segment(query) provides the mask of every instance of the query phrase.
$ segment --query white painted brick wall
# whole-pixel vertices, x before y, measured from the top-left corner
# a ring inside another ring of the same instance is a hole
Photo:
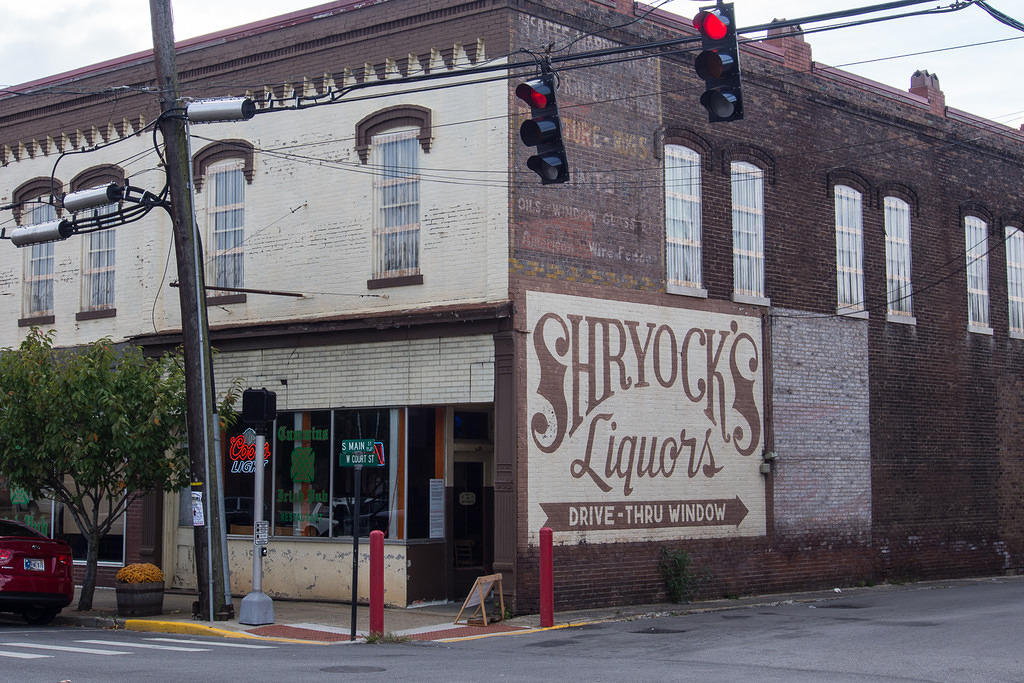
[[[813,316],[779,309],[780,316],[772,322],[772,356],[768,364],[773,373],[773,401],[776,461],[775,468],[775,524],[778,534],[807,534],[864,541],[871,538],[871,476],[868,328],[867,320]]]
[[[288,410],[339,407],[354,407],[470,403],[488,403],[493,401],[493,339],[486,335],[468,337],[355,344],[341,346],[267,350],[216,354],[215,371],[218,391],[223,392],[235,378],[241,380],[243,387],[266,388],[277,393],[277,409]]]
[[[247,122],[194,125],[193,154],[213,140],[236,137],[251,141],[256,148],[253,183],[246,185],[245,287],[305,293],[304,299],[249,294],[246,303],[210,308],[210,325],[271,321],[400,310],[434,305],[498,301],[508,299],[508,118],[507,83],[499,82],[460,87],[457,99],[444,90],[341,103],[330,106],[262,114]],[[55,244],[54,310],[57,345],[70,346],[109,336],[116,340],[180,328],[178,290],[168,286],[176,277],[169,218],[158,208],[143,220],[116,228],[116,317],[77,322],[74,315],[81,310],[81,267],[85,240],[78,236]],[[374,111],[401,104],[414,104],[432,109],[433,136],[430,151],[421,155],[421,285],[370,291],[373,173],[355,154],[355,123]],[[158,192],[164,182],[149,135],[138,135],[99,151],[64,157],[56,169],[56,178],[65,184],[88,167],[144,155],[124,168],[133,185]],[[16,346],[28,331],[15,322],[24,315],[22,307],[25,252],[4,241],[0,247],[0,320],[0,347]],[[9,203],[13,190],[28,179],[50,176],[57,155],[55,151],[0,166],[0,205]],[[204,224],[209,182],[195,198],[199,221]],[[0,211],[0,226],[14,227],[12,211]],[[373,92],[382,95],[398,87],[385,84]]]

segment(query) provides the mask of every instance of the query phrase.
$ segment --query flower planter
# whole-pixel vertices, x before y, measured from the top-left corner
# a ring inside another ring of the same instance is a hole
[[[161,614],[164,594],[164,582],[144,582],[142,583],[118,583],[116,587],[117,609],[119,615],[127,617],[150,616]]]

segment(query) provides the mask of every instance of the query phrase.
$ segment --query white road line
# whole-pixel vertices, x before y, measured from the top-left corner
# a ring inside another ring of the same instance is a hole
[[[252,649],[273,649],[278,646],[272,645],[258,645],[232,642],[212,641],[204,641],[185,639],[163,638],[147,638],[146,640],[162,642],[182,643],[191,644],[197,644],[207,646],[228,647]]]
[[[0,656],[5,657],[25,659],[51,658],[54,656],[41,654],[5,651],[0,651]]]
[[[119,647],[138,648],[190,652],[197,652],[210,651],[209,648],[176,646],[170,645],[161,645],[149,643],[142,643],[120,642],[114,646]],[[76,642],[88,644],[107,645],[113,645],[109,641],[99,640],[77,640]]]
[[[4,643],[5,646],[21,647],[79,653],[84,654],[111,655],[126,655],[131,654],[128,652],[91,648],[85,648],[69,646],[52,645],[31,643],[15,642]]]

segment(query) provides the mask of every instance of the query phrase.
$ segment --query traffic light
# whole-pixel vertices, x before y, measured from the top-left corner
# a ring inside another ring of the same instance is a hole
[[[531,117],[521,125],[520,134],[524,144],[537,148],[537,153],[528,159],[527,166],[541,177],[542,184],[564,183],[569,180],[569,173],[555,97],[554,75],[547,73],[538,78],[518,85],[514,94],[531,106]]]
[[[695,60],[695,71],[705,82],[706,88],[700,99],[700,103],[708,112],[709,122],[731,121],[743,119],[743,104],[741,86],[740,56],[732,3],[721,3],[717,6],[702,8],[693,21],[694,27],[700,32],[702,39],[702,51]]]

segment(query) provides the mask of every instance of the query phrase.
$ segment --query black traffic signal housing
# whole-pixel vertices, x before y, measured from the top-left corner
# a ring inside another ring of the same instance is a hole
[[[250,388],[243,391],[242,400],[242,423],[252,427],[258,433],[266,434],[267,425],[277,418],[276,401],[276,393],[263,388],[259,389]]]
[[[522,123],[520,130],[520,136],[525,145],[537,148],[537,153],[528,159],[527,166],[539,175],[543,184],[566,183],[569,179],[569,172],[556,100],[554,74],[545,72],[539,78],[518,84],[515,95],[531,106],[531,117]]]
[[[739,47],[732,3],[720,3],[716,6],[702,8],[692,22],[702,36],[702,51],[695,59],[696,74],[705,81],[705,90],[700,99],[701,105],[707,110],[709,122],[735,121],[743,118],[743,105]]]

